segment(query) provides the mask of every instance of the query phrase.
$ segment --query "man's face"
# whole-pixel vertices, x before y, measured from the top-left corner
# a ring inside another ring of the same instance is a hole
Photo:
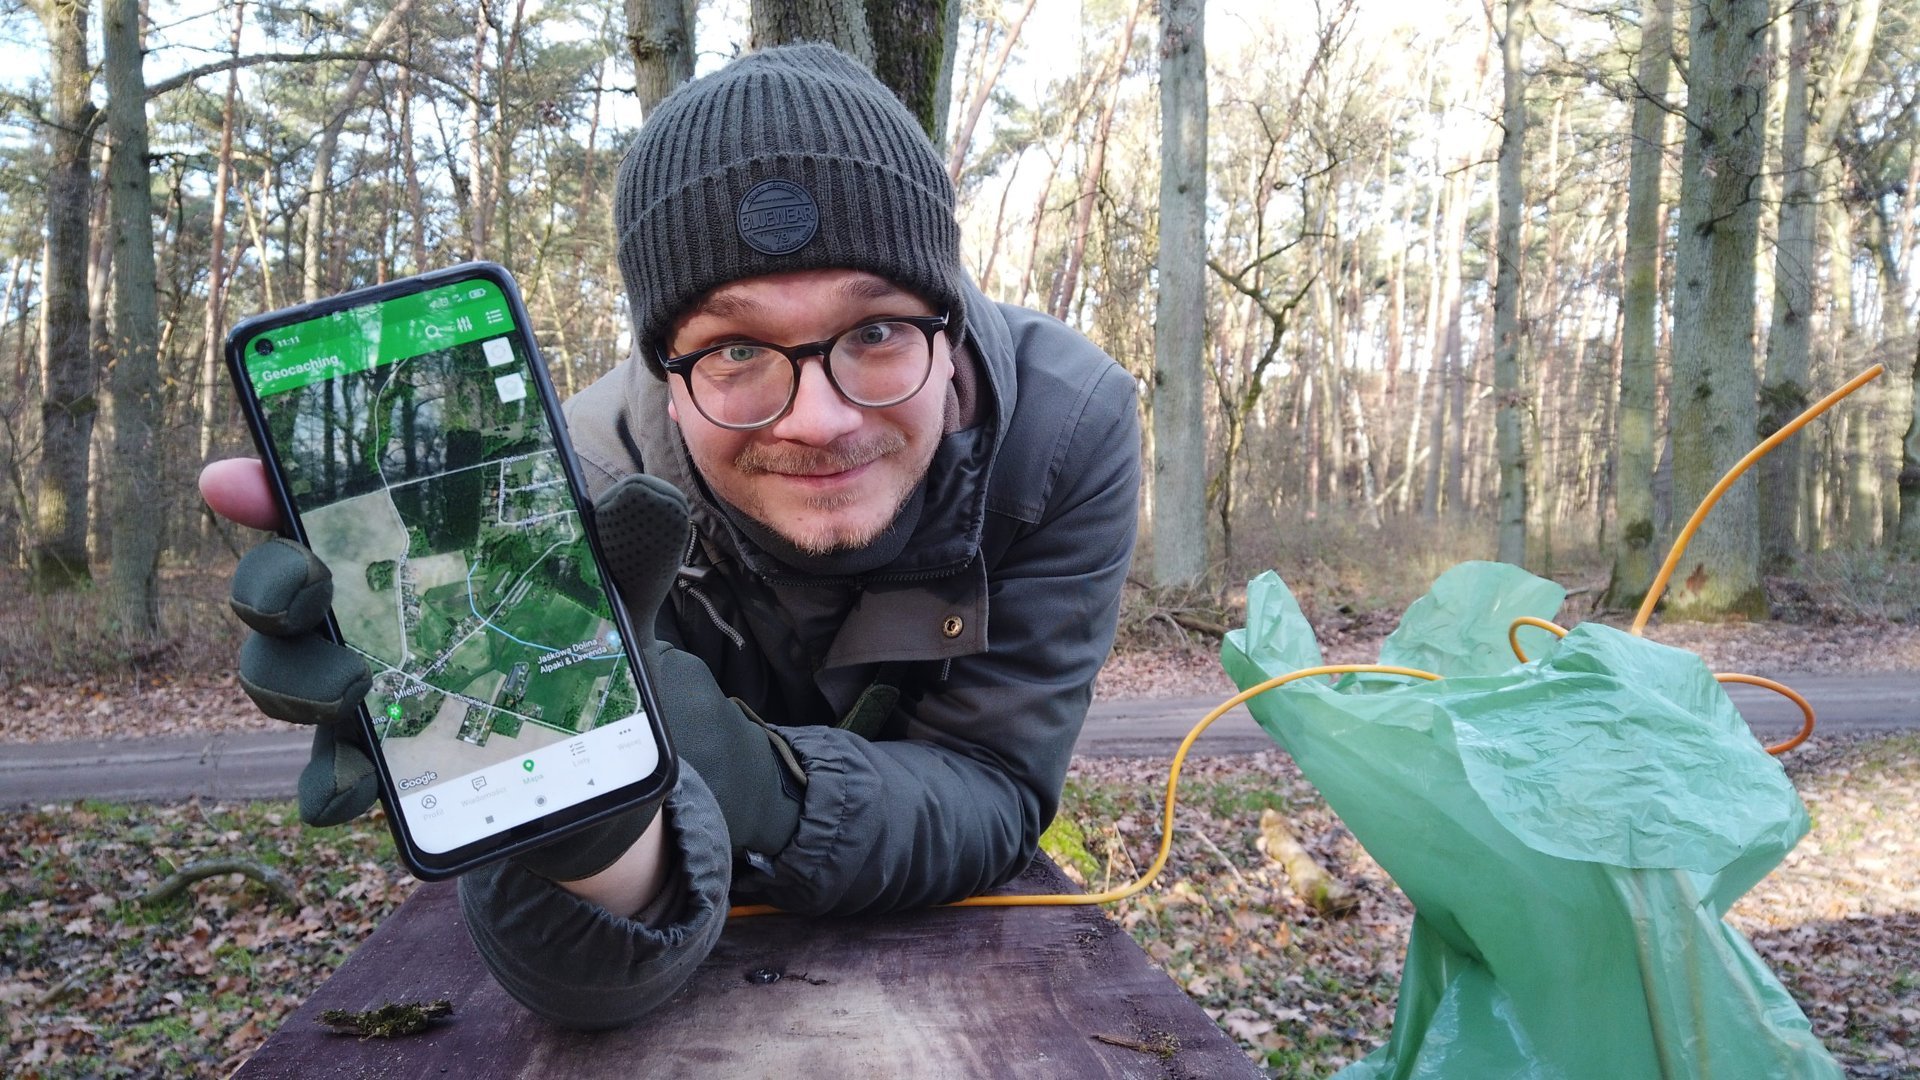
[[[768,426],[750,431],[731,430],[712,423],[694,406],[683,379],[669,375],[670,415],[678,423],[694,464],[714,493],[805,552],[819,554],[863,548],[887,528],[925,473],[942,434],[944,403],[954,369],[945,332],[934,336],[932,371],[920,391],[900,404],[875,410],[856,406],[837,393],[817,356],[803,359],[795,400],[786,414]],[[823,269],[762,276],[730,283],[707,294],[672,327],[666,350],[674,357],[730,341],[755,341],[788,346],[827,339],[868,320],[886,316],[938,315],[923,298],[872,274],[853,270]]]

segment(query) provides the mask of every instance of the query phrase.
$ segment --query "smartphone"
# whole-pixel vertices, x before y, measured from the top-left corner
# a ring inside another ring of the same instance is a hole
[[[230,373],[291,537],[311,548],[332,570],[335,594],[325,633],[366,660],[374,676],[356,734],[376,765],[395,843],[411,872],[425,880],[444,878],[550,840],[663,794],[673,778],[673,757],[624,612],[613,594],[556,397],[513,278],[499,265],[476,261],[248,319],[232,328],[225,346]]]

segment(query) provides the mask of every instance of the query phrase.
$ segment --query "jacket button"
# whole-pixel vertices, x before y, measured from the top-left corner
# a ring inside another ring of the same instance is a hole
[[[949,615],[942,623],[942,634],[949,639],[957,638],[964,631],[964,623],[961,617],[954,615]]]

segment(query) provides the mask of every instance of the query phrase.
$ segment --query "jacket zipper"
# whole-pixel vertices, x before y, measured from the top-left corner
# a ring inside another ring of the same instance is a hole
[[[707,568],[694,566],[693,561],[698,545],[698,530],[690,530],[688,543],[676,584],[702,607],[715,627],[732,642],[736,649],[744,649],[745,637],[721,618],[714,603],[692,583],[694,578],[704,577]]]

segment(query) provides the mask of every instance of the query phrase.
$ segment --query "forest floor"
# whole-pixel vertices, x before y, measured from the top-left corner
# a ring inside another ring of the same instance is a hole
[[[303,829],[288,802],[192,803],[182,805],[60,804],[19,812],[0,841],[0,1071],[25,1077],[222,1074],[247,1057],[411,890],[377,813],[338,830]],[[1171,860],[1158,885],[1110,909],[1149,954],[1275,1077],[1322,1076],[1378,1046],[1389,1032],[1413,909],[1283,752],[1197,759],[1188,763]],[[1806,1011],[1815,1032],[1853,1078],[1920,1075],[1920,733],[1817,739],[1783,759],[1813,817],[1813,832],[1728,915]],[[237,639],[223,613],[203,619],[156,654],[113,656],[62,621],[86,616],[7,607],[1,596],[0,743],[285,728],[256,714],[227,672]],[[1653,626],[1649,637],[1699,652],[1713,668],[1763,674],[1920,671],[1920,619],[1812,603],[1765,624]],[[1074,763],[1049,849],[1090,886],[1129,879],[1153,857],[1165,764],[1150,760],[1081,758]],[[1208,638],[1184,639],[1164,611],[1134,602],[1097,694],[1107,700],[1231,693]],[[1308,908],[1256,842],[1265,808],[1279,810],[1309,851],[1360,898],[1351,914],[1327,919]],[[1399,613],[1323,604],[1308,611],[1331,662],[1372,660]],[[222,856],[248,857],[287,875],[293,895],[281,898],[239,874],[205,880],[174,900],[145,903],[140,895],[187,861]],[[75,678],[62,664],[96,672]]]

